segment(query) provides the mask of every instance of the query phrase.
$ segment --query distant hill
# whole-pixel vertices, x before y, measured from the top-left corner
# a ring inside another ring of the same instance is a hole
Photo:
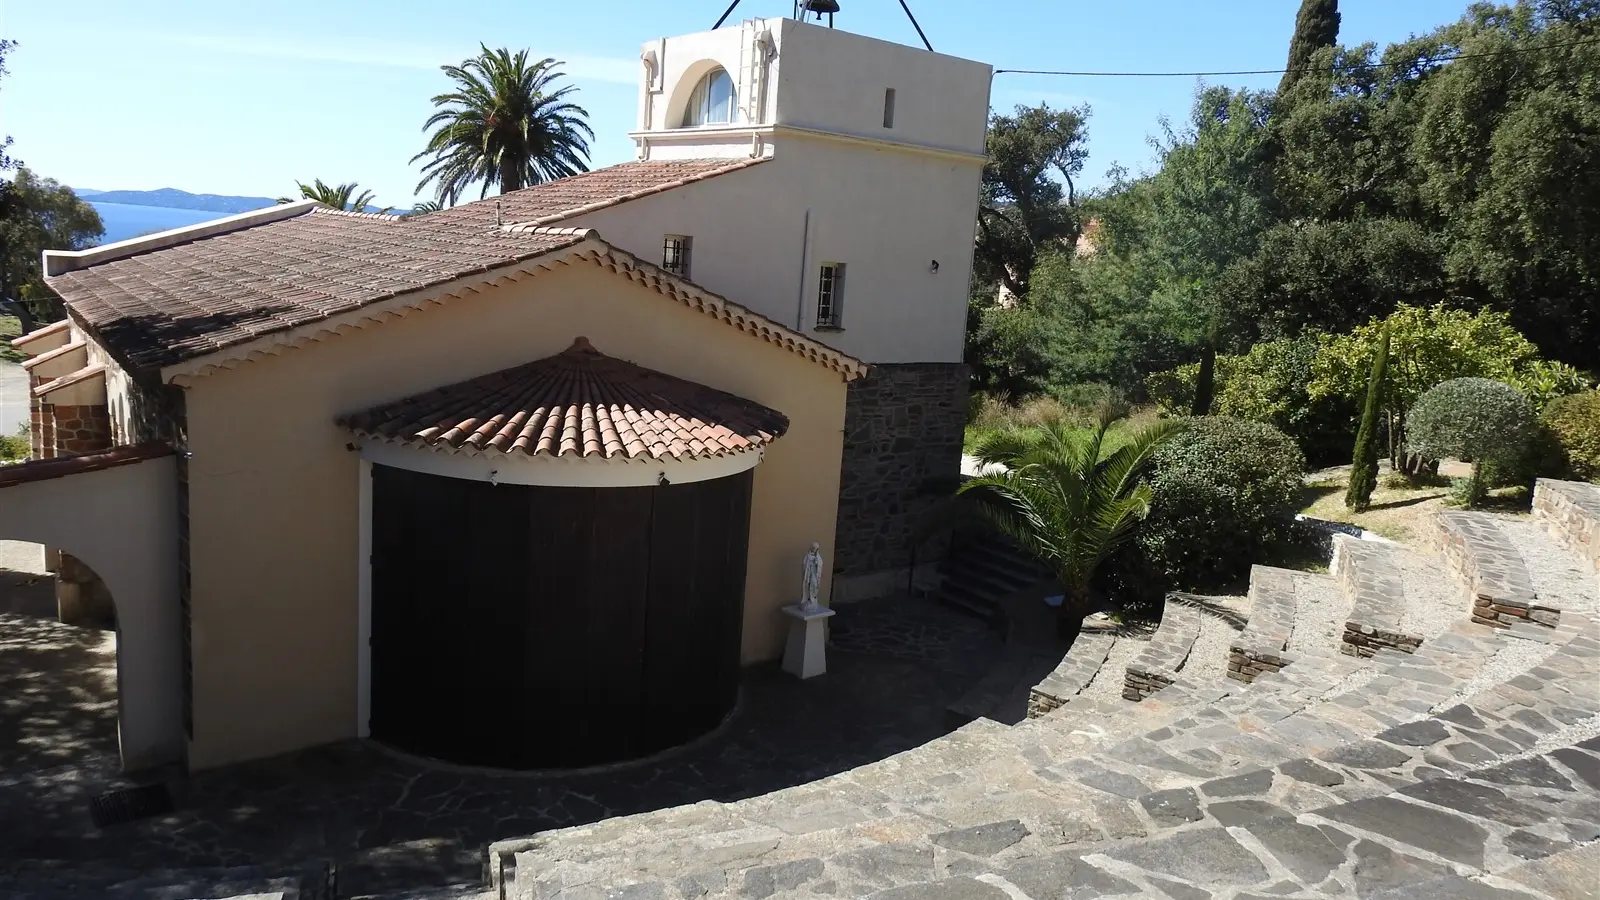
[[[74,188],[77,194],[96,203],[110,203],[207,211],[223,213],[238,213],[274,205],[276,201],[272,198],[207,194],[196,194],[177,189],[169,188],[147,191],[116,190],[106,191]]]

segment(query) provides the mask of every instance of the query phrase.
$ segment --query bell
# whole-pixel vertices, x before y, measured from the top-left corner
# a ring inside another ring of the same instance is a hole
[[[835,0],[799,0],[800,19],[804,19],[806,13],[815,13],[819,22],[824,14],[828,16],[829,27],[833,27],[833,17],[840,9],[839,3]]]

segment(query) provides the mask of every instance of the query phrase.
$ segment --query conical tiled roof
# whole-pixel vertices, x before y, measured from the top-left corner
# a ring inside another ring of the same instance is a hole
[[[455,384],[342,418],[341,423],[362,436],[441,449],[517,453],[533,456],[644,459],[715,457],[757,449],[780,437],[789,426],[785,415],[746,399],[603,355],[581,336],[568,349],[557,355]]]

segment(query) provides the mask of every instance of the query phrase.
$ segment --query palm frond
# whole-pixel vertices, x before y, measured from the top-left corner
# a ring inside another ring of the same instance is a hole
[[[1067,589],[1082,598],[1095,571],[1123,541],[1128,539],[1149,510],[1150,488],[1139,480],[1157,447],[1181,428],[1177,422],[1162,422],[1139,430],[1115,450],[1107,452],[1108,438],[1118,418],[1105,414],[1087,431],[1061,421],[1030,430],[1013,429],[990,434],[980,441],[973,454],[986,463],[1000,463],[1005,469],[965,481],[956,499],[971,505],[942,515],[978,516],[1048,566]]]
[[[504,192],[588,171],[589,143],[595,138],[585,109],[566,100],[577,88],[559,83],[567,77],[553,58],[530,62],[527,50],[492,49],[480,44],[480,54],[459,64],[440,67],[455,89],[432,97],[435,108],[422,127],[429,134],[424,147],[411,161],[426,160],[416,191],[431,185],[438,203],[454,204],[463,192],[478,184],[481,198],[496,188]]]

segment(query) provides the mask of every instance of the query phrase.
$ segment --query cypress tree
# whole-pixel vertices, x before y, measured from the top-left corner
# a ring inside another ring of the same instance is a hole
[[[1280,81],[1278,93],[1281,97],[1299,76],[1301,67],[1307,65],[1315,52],[1324,47],[1331,47],[1336,44],[1341,18],[1336,0],[1302,0],[1296,19],[1295,28],[1289,49],[1285,72]]]
[[[1195,393],[1191,408],[1191,416],[1204,416],[1209,414],[1215,395],[1215,346],[1207,346],[1201,360],[1196,381]]]
[[[1364,408],[1353,453],[1352,468],[1345,504],[1347,508],[1358,511],[1367,509],[1377,480],[1378,445],[1376,433],[1381,412],[1382,387],[1386,371],[1390,346],[1390,333],[1387,323],[1383,329],[1377,354],[1371,370]]]

